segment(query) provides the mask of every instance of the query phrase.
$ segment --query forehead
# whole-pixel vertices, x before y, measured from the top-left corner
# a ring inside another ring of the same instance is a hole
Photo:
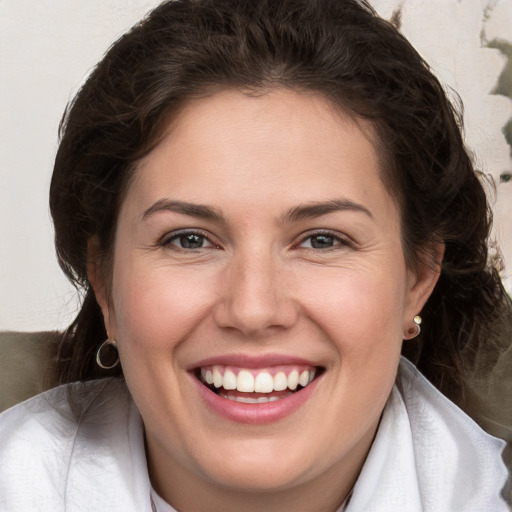
[[[242,201],[255,202],[259,199],[282,203],[284,208],[288,198],[292,202],[323,201],[333,196],[348,195],[359,201],[368,201],[376,195],[388,195],[381,179],[381,166],[374,142],[374,132],[370,123],[353,119],[322,96],[278,89],[256,96],[249,96],[237,91],[224,91],[208,97],[190,101],[184,105],[171,122],[161,143],[139,164],[126,199],[146,203],[159,200],[164,195],[178,195],[177,199],[227,205]]]

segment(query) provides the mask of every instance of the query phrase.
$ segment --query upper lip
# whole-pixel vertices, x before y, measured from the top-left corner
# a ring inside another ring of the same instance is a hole
[[[318,367],[319,365],[313,361],[295,356],[280,354],[272,354],[252,355],[237,353],[239,354],[228,354],[209,357],[201,360],[189,367],[190,371],[203,367],[216,365],[225,366],[231,366],[252,369],[256,369],[267,368],[275,366],[297,365],[304,366]]]

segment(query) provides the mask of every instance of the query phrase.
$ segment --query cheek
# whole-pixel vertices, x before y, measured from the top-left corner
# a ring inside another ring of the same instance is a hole
[[[143,265],[130,265],[126,263],[119,265],[114,275],[113,298],[113,310],[118,328],[118,341],[124,349],[149,351],[153,348],[172,349],[188,334],[193,331],[207,313],[212,299],[212,291],[215,287],[215,281],[199,273],[164,267],[149,268]]]
[[[315,288],[311,287],[308,306],[308,316],[321,329],[329,343],[337,351],[338,357],[331,360],[333,374],[337,375],[336,393],[332,400],[348,406],[352,413],[352,420],[341,417],[340,421],[351,423],[349,429],[358,430],[361,424],[379,416],[395,379],[401,349],[403,324],[402,317],[406,298],[404,282],[404,273],[400,269],[390,266],[386,272],[377,274],[368,271],[338,272],[331,277],[329,286]],[[317,286],[322,282],[316,279]]]
[[[300,294],[307,299],[308,315],[329,334],[329,338],[336,342],[340,351],[353,350],[359,352],[379,350],[386,346],[400,344],[402,339],[403,318],[406,296],[404,283],[405,275],[390,268],[388,272],[376,274],[364,271],[346,271],[332,272],[331,275],[319,276]]]

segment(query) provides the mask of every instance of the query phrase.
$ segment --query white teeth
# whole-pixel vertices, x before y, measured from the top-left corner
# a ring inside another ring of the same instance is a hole
[[[288,375],[288,386],[290,390],[295,390],[297,387],[299,383],[299,375],[298,371],[294,370]]]
[[[221,394],[222,397],[232,401],[251,404],[264,403],[276,401],[282,399],[279,397],[272,396],[268,397],[264,397],[254,398],[241,396],[237,396],[227,395]]]
[[[310,382],[309,379],[309,372],[305,370],[306,371],[301,372],[301,373],[299,377],[299,384],[304,387]]]
[[[237,377],[232,371],[228,370],[227,369],[224,373],[223,385],[224,389],[228,390],[232,390],[237,389]]]
[[[245,370],[241,370],[238,374],[237,381],[237,390],[241,392],[254,392],[254,377],[249,371]]]
[[[241,396],[236,398],[236,401],[244,403],[258,403],[258,399],[247,397],[246,397]]]
[[[257,375],[255,380],[254,387],[255,392],[266,393],[271,393],[274,389],[274,379],[268,372],[262,372]]]
[[[213,371],[213,383],[216,388],[218,388],[222,387],[223,383],[223,377],[218,368],[215,367]]]
[[[296,369],[290,371],[288,375],[283,371],[279,371],[273,376],[267,371],[258,371],[245,369],[239,370],[238,375],[232,370],[219,366],[214,366],[207,368],[201,368],[200,374],[203,381],[209,385],[213,384],[215,388],[222,388],[226,390],[235,390],[246,393],[271,393],[274,391],[283,391],[287,389],[295,391],[299,385],[304,387],[313,381],[315,374],[315,369],[299,371]],[[263,398],[267,401],[267,397],[262,397]],[[229,399],[233,399],[230,395]],[[270,399],[276,397],[268,397]]]
[[[278,372],[274,377],[274,390],[277,391],[282,391],[288,388],[288,381],[285,373],[283,372]]]

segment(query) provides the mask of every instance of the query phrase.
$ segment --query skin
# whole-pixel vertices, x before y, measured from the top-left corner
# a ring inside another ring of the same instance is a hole
[[[124,374],[145,423],[149,473],[156,491],[177,509],[185,511],[204,510],[335,510],[351,490],[374,438],[379,420],[396,375],[402,341],[432,290],[438,277],[437,269],[421,266],[415,273],[406,267],[401,244],[400,222],[396,204],[382,182],[378,156],[371,142],[371,127],[348,117],[319,96],[277,89],[253,98],[232,90],[189,102],[169,127],[167,136],[142,162],[122,204],[116,233],[111,284],[104,283],[92,242],[89,275],[104,314],[108,334],[117,341]],[[188,369],[203,358],[234,353],[248,355],[272,354],[300,356],[325,369],[310,398],[286,418],[266,425],[240,424],[219,416],[203,405]],[[223,221],[160,208],[165,200],[206,205],[222,213]],[[327,213],[294,217],[288,214],[298,206],[345,200],[344,207]],[[191,230],[205,236],[202,248],[183,249],[178,230]],[[312,246],[319,238],[327,230],[327,244],[321,248]]]

